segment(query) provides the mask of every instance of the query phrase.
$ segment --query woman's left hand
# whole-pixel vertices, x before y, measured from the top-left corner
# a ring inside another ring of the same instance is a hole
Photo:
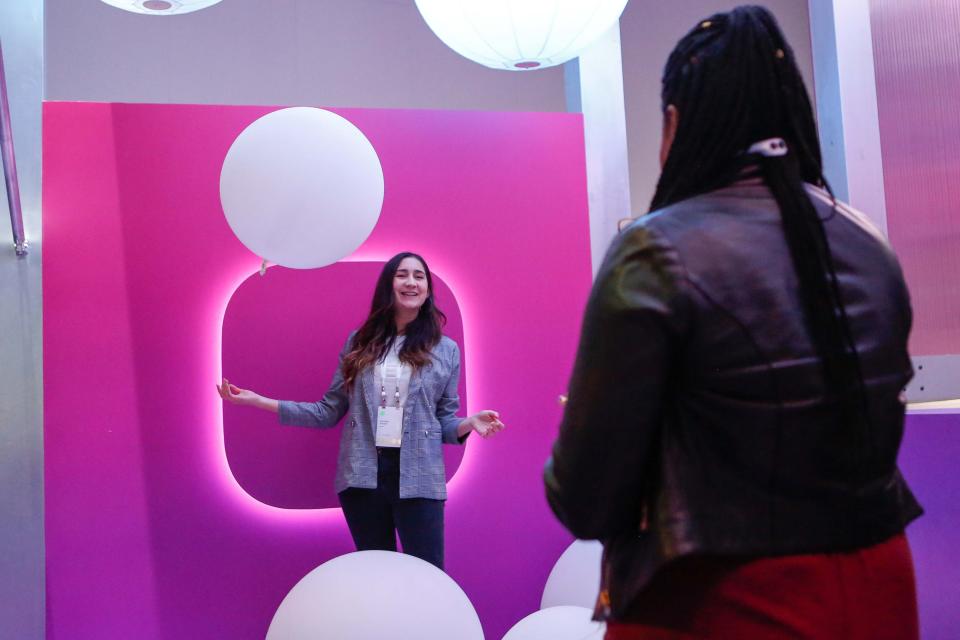
[[[507,427],[500,421],[500,415],[497,411],[489,410],[484,410],[465,419],[469,424],[470,428],[483,438],[488,438]]]

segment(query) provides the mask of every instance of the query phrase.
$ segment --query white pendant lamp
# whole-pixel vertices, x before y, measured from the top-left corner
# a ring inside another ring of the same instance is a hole
[[[218,4],[222,0],[101,0],[111,6],[136,13],[152,15],[173,15],[194,12]]]
[[[430,29],[446,44],[459,54],[490,68],[520,71],[544,68],[561,64],[576,56],[617,22],[628,0],[416,0],[416,4]]]

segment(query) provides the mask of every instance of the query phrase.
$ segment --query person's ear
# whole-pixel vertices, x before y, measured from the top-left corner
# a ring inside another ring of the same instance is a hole
[[[669,104],[664,111],[663,118],[663,124],[660,154],[660,165],[662,169],[665,164],[672,146],[675,139],[679,123],[680,113],[674,105]]]

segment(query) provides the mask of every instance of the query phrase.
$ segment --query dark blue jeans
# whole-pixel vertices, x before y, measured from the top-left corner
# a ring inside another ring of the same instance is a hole
[[[443,534],[445,501],[421,498],[399,499],[399,449],[380,449],[378,455],[378,487],[374,489],[349,488],[339,493],[339,498],[348,526],[358,551],[369,550],[397,551],[396,539],[398,534],[404,553],[415,556],[443,569],[444,547]]]

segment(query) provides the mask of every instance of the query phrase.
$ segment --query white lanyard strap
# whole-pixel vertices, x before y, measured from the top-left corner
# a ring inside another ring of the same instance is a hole
[[[394,389],[394,398],[395,406],[399,409],[401,395],[399,385],[399,367],[393,364],[387,365],[387,364],[382,365],[381,396],[381,407],[387,407],[387,396],[386,389],[391,385]]]

